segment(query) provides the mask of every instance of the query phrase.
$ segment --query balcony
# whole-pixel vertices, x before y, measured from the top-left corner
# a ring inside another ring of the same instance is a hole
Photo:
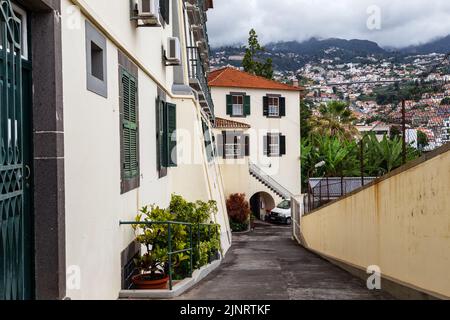
[[[205,58],[200,51],[198,47],[187,47],[188,59],[188,69],[189,81],[190,85],[198,94],[200,104],[204,112],[208,115],[212,123],[215,119],[214,114],[214,105],[212,100],[211,95],[210,89],[208,85],[205,64],[206,66]]]
[[[186,0],[186,8],[188,16],[190,26],[193,33],[194,40],[198,47],[204,52],[209,54],[209,42],[207,30],[206,26],[207,18],[206,12],[210,6],[209,1],[205,0]]]

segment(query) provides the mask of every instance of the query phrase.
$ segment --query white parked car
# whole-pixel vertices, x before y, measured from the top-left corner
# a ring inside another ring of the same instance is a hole
[[[274,222],[283,223],[289,225],[292,223],[291,212],[291,202],[288,200],[283,200],[281,203],[272,210],[269,216],[269,221]]]

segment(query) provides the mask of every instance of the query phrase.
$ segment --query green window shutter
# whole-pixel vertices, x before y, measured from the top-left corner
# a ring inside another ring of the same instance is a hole
[[[177,167],[177,148],[176,131],[177,127],[176,114],[176,105],[171,103],[166,103],[167,119],[167,136],[166,134],[167,140],[167,151],[168,167]]]
[[[163,100],[161,103],[162,118],[161,147],[161,161],[162,167],[167,168],[169,167],[168,148],[168,138],[167,121],[168,123],[167,116],[167,105]]]
[[[250,156],[250,136],[248,135],[243,136],[245,137],[245,156]]]
[[[222,155],[223,159],[227,159],[226,150],[226,144],[229,143],[229,142],[231,138],[227,131],[222,131]]]
[[[166,118],[166,111],[165,113],[166,106],[165,102],[158,97],[157,101],[156,110],[156,125],[157,129],[156,133],[157,135],[156,139],[157,143],[157,168],[159,175],[159,179],[167,175],[167,148],[165,128]]]
[[[232,95],[227,95],[226,98],[226,114],[230,116],[232,116],[233,110],[233,106]]]
[[[280,117],[282,117],[286,116],[286,101],[284,97],[280,97],[279,99],[280,107]]]
[[[266,95],[264,98],[263,96],[263,116],[264,116],[268,117],[269,113],[269,99]]]
[[[286,136],[284,136],[280,134],[280,149],[279,147],[280,152],[280,156],[285,155],[286,155]]]
[[[123,170],[123,179],[130,179],[139,176],[139,163],[138,130],[137,110],[138,106],[137,91],[137,80],[130,74],[122,69],[121,72],[122,98],[123,113],[122,116],[122,138]]]
[[[170,0],[160,0],[160,11],[161,15],[167,25],[168,24],[170,23]]]
[[[244,97],[244,114],[245,116],[249,116],[251,113],[251,97],[247,95],[245,96]]]

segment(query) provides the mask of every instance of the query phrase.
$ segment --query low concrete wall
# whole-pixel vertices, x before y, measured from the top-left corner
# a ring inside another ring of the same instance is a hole
[[[301,235],[299,241],[306,247],[330,260],[364,271],[368,266],[375,265],[379,266],[383,277],[390,282],[439,298],[450,298],[450,147],[448,145],[384,177],[336,202],[302,217],[300,224]]]

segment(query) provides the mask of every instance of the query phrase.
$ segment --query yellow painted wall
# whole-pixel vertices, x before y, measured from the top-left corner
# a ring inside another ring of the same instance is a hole
[[[369,265],[377,265],[381,268],[382,276],[437,296],[450,298],[450,150],[440,155],[380,182],[362,191],[302,218],[301,223],[302,236],[307,247],[327,256],[344,261],[365,270]]]

